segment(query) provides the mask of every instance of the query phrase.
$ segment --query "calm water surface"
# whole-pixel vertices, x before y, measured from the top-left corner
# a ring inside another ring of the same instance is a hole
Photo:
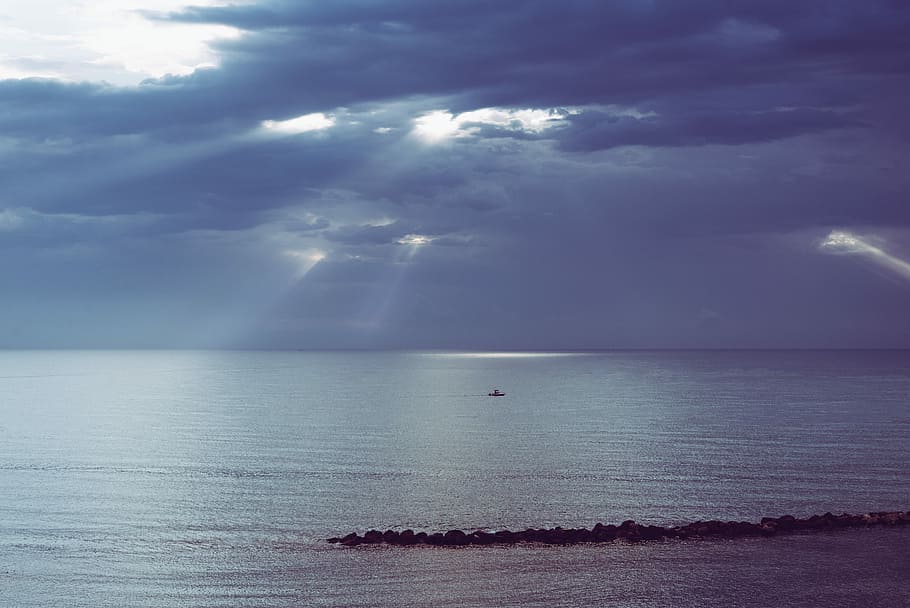
[[[347,549],[325,544],[323,538],[371,527],[436,530],[617,523],[627,518],[664,525],[699,519],[757,519],[766,515],[910,509],[910,352],[628,352],[494,356],[478,353],[70,352],[0,352],[0,606],[644,606],[910,606],[910,529],[864,530],[770,539],[560,547],[535,546],[454,549],[374,547]],[[495,385],[509,393],[503,399],[484,396]]]

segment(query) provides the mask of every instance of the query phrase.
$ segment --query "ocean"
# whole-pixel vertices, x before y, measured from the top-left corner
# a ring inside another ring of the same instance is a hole
[[[664,526],[709,519],[756,521],[764,516],[910,509],[910,351],[626,351],[566,353],[105,351],[0,351],[0,607],[579,606],[830,606],[905,607],[910,605],[910,527],[863,529],[762,538],[559,546],[535,545],[451,548],[329,545],[324,539],[370,528],[424,531],[586,526],[630,520]],[[496,386],[506,397],[486,396]]]

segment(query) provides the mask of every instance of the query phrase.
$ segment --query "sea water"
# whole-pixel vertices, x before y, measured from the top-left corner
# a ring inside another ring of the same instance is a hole
[[[910,529],[863,529],[770,538],[590,545],[443,548],[379,546],[348,548],[327,544],[325,538],[373,528],[434,531],[592,525],[626,520],[666,526],[701,519],[754,520],[767,516],[910,509],[910,353],[898,351],[652,351],[557,353],[347,352],[0,351],[0,607],[429,606],[909,606],[910,602]],[[486,396],[496,386],[506,397]]]

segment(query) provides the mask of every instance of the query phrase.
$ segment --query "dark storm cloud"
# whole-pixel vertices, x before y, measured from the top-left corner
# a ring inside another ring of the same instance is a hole
[[[695,146],[713,144],[732,145],[767,141],[830,129],[864,126],[855,114],[808,108],[797,108],[757,112],[717,112],[709,114],[659,116],[620,116],[594,111],[568,117],[571,127],[560,134],[560,144],[570,150],[592,150],[631,145],[658,146]]]
[[[6,110],[0,129],[17,134],[111,134],[187,128],[229,120],[241,124],[348,105],[414,96],[448,96],[453,109],[469,109],[486,105],[580,105],[614,103],[633,104],[663,96],[767,83],[786,85],[799,106],[852,103],[870,73],[904,75],[908,64],[910,9],[887,2],[837,2],[806,5],[778,2],[528,2],[514,3],[462,2],[341,2],[275,2],[246,6],[195,8],[169,18],[227,24],[250,30],[245,38],[221,43],[222,69],[197,70],[192,76],[165,78],[135,89],[25,81],[3,83],[0,95]]]
[[[6,196],[24,205],[50,211],[76,210],[89,214],[132,212],[179,214],[189,219],[204,215],[217,227],[225,227],[232,217],[246,224],[263,211],[282,206],[307,195],[308,190],[336,182],[353,172],[379,150],[393,144],[396,136],[371,133],[369,125],[349,126],[341,125],[325,133],[306,133],[287,135],[266,132],[256,126],[240,132],[227,131],[220,135],[206,133],[194,140],[165,141],[147,136],[92,139],[91,143],[64,139],[26,145],[10,144],[10,159],[0,169]],[[34,180],[34,170],[53,166],[41,180]]]
[[[868,231],[898,243],[910,228],[906,100],[910,87],[910,6],[903,2],[665,1],[271,1],[191,9],[154,18],[235,26],[245,35],[218,43],[219,67],[149,81],[134,87],[38,80],[0,80],[0,245],[7,254],[0,264],[10,295],[0,335],[52,346],[55,327],[72,345],[593,347],[604,346],[910,345],[910,288],[817,249],[832,227]],[[265,129],[262,124],[318,112],[332,125],[299,134]],[[442,130],[427,137],[414,133],[415,119],[441,109]],[[529,126],[508,110],[547,110],[561,119]],[[508,119],[469,114],[462,124],[459,114],[496,105]]]
[[[277,2],[254,6],[196,8],[170,18],[228,24],[257,32],[243,41],[226,43],[224,49],[241,70],[268,56],[268,64],[279,73],[297,73],[302,85],[311,84],[323,93],[345,90],[349,99],[375,99],[377,95],[450,94],[463,98],[465,104],[531,104],[542,105],[632,102],[659,95],[754,83],[785,83],[805,87],[830,78],[832,71],[843,77],[865,74],[871,69],[903,74],[907,65],[909,8],[890,2],[839,2],[802,4],[787,2],[650,2],[530,1],[518,3],[458,2]],[[347,70],[318,70],[342,62]],[[284,54],[267,53],[282,46]]]

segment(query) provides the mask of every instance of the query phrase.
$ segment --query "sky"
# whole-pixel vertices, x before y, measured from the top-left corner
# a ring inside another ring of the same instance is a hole
[[[689,0],[518,0],[503,2],[468,0],[259,0],[232,4],[175,0],[6,0],[0,14],[0,348],[447,348],[486,349],[703,348],[910,348],[910,5],[902,0]]]

